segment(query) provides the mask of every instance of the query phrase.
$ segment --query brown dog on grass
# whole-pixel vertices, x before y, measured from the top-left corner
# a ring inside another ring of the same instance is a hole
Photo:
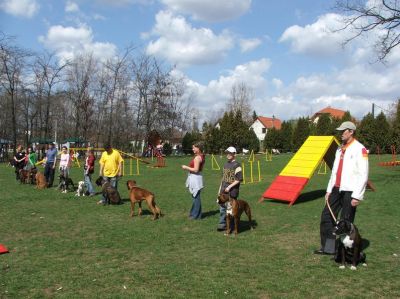
[[[140,204],[139,205],[139,210],[138,214],[140,217],[142,213],[142,209],[141,204],[143,200],[145,200],[147,204],[149,209],[152,211],[153,215],[153,220],[155,220],[159,217],[162,216],[160,208],[157,206],[154,198],[154,194],[151,192],[145,189],[138,187],[135,180],[128,180],[127,183],[127,187],[129,191],[129,193],[131,204],[131,211],[130,216],[133,217],[134,215],[134,208],[136,203]]]
[[[39,189],[45,189],[47,187],[47,183],[45,178],[43,174],[44,173],[38,172],[37,172],[35,176],[36,180],[36,188]]]
[[[227,209],[226,214],[226,233],[228,236],[231,232],[231,227],[230,223],[231,219],[231,215],[234,219],[234,232],[236,236],[238,233],[238,228],[240,220],[241,215],[244,211],[248,217],[251,229],[253,229],[252,221],[251,216],[251,210],[249,205],[246,201],[242,200],[237,200],[230,197],[228,193],[220,193],[218,196],[218,204],[223,205],[221,204],[226,204]]]

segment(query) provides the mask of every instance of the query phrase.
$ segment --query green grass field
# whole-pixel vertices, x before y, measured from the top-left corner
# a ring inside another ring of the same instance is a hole
[[[269,201],[258,203],[261,194],[290,159],[290,155],[273,156],[273,162],[265,162],[265,157],[260,157],[262,182],[242,185],[240,198],[246,199],[251,205],[253,217],[257,226],[254,231],[243,225],[238,237],[226,236],[216,230],[219,214],[215,201],[221,175],[220,171],[211,170],[211,159],[208,155],[204,174],[206,186],[202,193],[203,218],[200,222],[187,220],[192,199],[184,186],[186,175],[179,165],[189,163],[190,157],[167,158],[167,168],[152,168],[141,165],[141,175],[134,177],[140,185],[153,191],[165,217],[154,222],[144,203],[144,216],[129,218],[129,201],[119,206],[96,206],[97,197],[75,197],[73,193],[63,194],[56,189],[36,190],[30,185],[21,185],[15,181],[14,169],[0,165],[0,243],[8,247],[10,254],[0,255],[0,298],[262,298],[400,298],[400,230],[399,187],[400,167],[377,167],[377,157],[370,157],[370,177],[378,192],[367,191],[366,199],[358,208],[356,222],[363,237],[370,244],[366,249],[368,267],[359,266],[357,271],[342,270],[327,256],[313,256],[312,251],[319,247],[319,222],[328,175],[314,175],[296,204],[290,207],[285,203]],[[120,182],[119,189],[123,199],[129,199],[125,183],[129,176],[125,176]],[[75,183],[81,179],[82,169],[74,168],[71,175]],[[217,157],[221,168],[225,159]],[[244,214],[241,219],[247,222]]]

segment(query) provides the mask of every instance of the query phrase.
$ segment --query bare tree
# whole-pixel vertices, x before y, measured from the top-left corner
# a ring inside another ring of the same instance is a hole
[[[94,103],[94,99],[91,95],[91,90],[96,70],[96,62],[92,54],[78,56],[71,62],[67,69],[67,81],[68,89],[67,93],[70,101],[74,107],[74,111],[72,117],[75,125],[73,131],[75,137],[82,137],[86,140],[88,135],[92,116],[92,108]]]
[[[247,85],[243,82],[241,82],[233,85],[231,89],[231,97],[228,103],[228,107],[229,111],[233,111],[235,114],[239,111],[241,111],[243,118],[246,122],[251,122],[252,119],[251,110],[252,112],[251,103],[254,97],[254,92],[252,88]]]
[[[22,79],[27,66],[27,59],[32,55],[27,51],[14,45],[11,38],[4,35],[0,36],[0,85],[7,95],[6,100],[8,99],[11,116],[12,138],[14,149],[15,152],[17,141],[17,137],[18,99],[20,91],[23,90],[23,84]]]
[[[62,82],[62,70],[69,64],[67,62],[59,64],[55,59],[55,54],[46,52],[41,55],[38,55],[34,63],[33,70],[35,75],[34,86],[36,97],[36,112],[39,117],[39,127],[41,137],[49,137],[50,121],[50,114],[52,110],[52,97],[55,91],[55,86],[61,82]]]
[[[399,46],[400,42],[400,0],[376,0],[372,1],[346,0],[337,0],[335,8],[338,10],[348,15],[343,18],[344,27],[339,30],[351,29],[355,30],[355,34],[344,42],[346,44],[357,38],[370,32],[375,32],[379,35],[378,40],[375,45],[377,51],[378,59],[383,62],[387,56],[395,47]]]

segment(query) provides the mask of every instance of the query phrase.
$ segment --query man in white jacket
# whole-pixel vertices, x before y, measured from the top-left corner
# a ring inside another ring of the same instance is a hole
[[[336,246],[335,237],[332,232],[335,223],[328,207],[328,203],[336,219],[341,210],[340,218],[354,222],[356,208],[363,198],[368,179],[368,153],[365,147],[355,139],[356,126],[351,121],[345,121],[336,130],[341,131],[342,146],[336,151],[335,159],[332,170],[325,197],[326,204],[321,215],[320,230],[321,248],[313,252],[316,254],[335,254]]]

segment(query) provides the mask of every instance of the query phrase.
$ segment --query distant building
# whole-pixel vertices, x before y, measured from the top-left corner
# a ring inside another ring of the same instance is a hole
[[[274,117],[270,118],[268,117],[258,116],[257,118],[250,127],[255,133],[260,143],[264,141],[265,137],[267,134],[269,129],[276,128],[274,129],[280,130],[281,128],[281,124],[282,124],[281,120]]]
[[[318,121],[321,115],[325,114],[329,114],[329,115],[331,119],[334,118],[342,119],[346,111],[345,111],[338,109],[333,108],[329,106],[317,112],[311,117],[311,121],[316,124]]]

